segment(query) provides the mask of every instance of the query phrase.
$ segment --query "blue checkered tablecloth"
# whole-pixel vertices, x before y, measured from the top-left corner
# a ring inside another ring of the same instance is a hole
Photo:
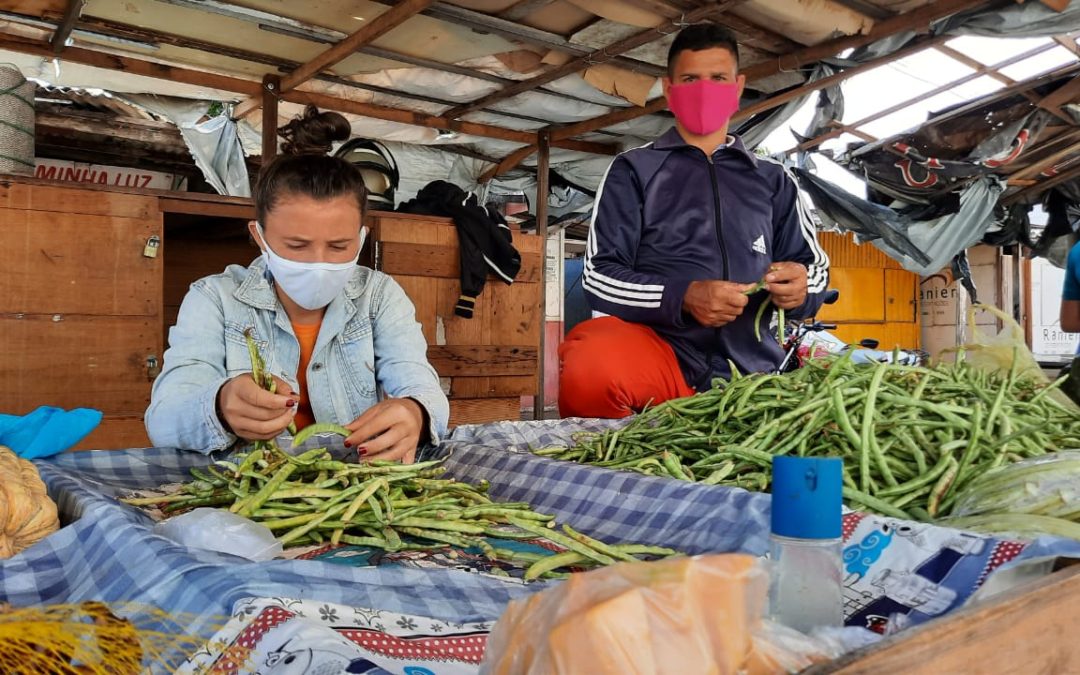
[[[543,588],[542,584],[523,586],[457,570],[423,570],[393,567],[358,568],[306,560],[255,563],[227,555],[183,548],[153,533],[149,517],[114,500],[118,493],[187,479],[190,467],[208,464],[214,458],[167,449],[135,449],[123,451],[69,453],[36,463],[60,509],[65,527],[17,556],[0,562],[0,600],[18,606],[91,600],[141,602],[190,617],[190,631],[209,637],[241,597],[284,597],[315,600],[459,622],[494,621],[511,599]],[[762,555],[767,549],[769,496],[736,489],[700,485],[561,462],[531,455],[528,448],[570,443],[574,434],[612,424],[596,421],[566,420],[549,422],[498,424],[459,428],[440,448],[428,450],[427,456],[444,455],[451,476],[466,481],[489,480],[493,499],[526,502],[600,539],[669,546],[691,553],[740,551]],[[882,598],[898,598],[911,589],[943,588],[936,612],[946,611],[965,601],[989,574],[1003,564],[1056,555],[1080,556],[1079,542],[1045,539],[1018,549],[1009,542],[915,524],[866,517],[852,521],[853,546],[860,555],[846,582],[855,599],[852,611],[872,612]],[[341,438],[313,439],[336,451]],[[894,544],[883,554],[882,535]]]

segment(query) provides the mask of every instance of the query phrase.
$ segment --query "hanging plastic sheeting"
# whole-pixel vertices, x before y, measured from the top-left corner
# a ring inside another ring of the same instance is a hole
[[[946,19],[934,27],[934,32],[951,34],[1017,38],[1050,36],[1069,33],[1080,28],[1080,2],[1072,0],[1065,8],[1059,11],[1042,2],[1012,3],[994,11],[985,11],[975,10],[955,15]]]
[[[1063,11],[1054,10],[1041,2],[1011,3],[991,9],[979,8],[947,17],[932,24],[928,32],[905,31],[856,49],[845,57],[844,62],[848,67],[863,64],[888,55],[908,46],[918,37],[976,35],[974,36],[1015,38],[1036,37],[1050,37],[1067,34],[1080,29],[1080,0],[1072,0]],[[830,93],[830,97],[822,96],[819,103],[820,109],[840,91],[840,84],[822,91]],[[814,120],[841,122],[842,116],[842,106],[839,113],[827,120]],[[819,110],[818,116],[827,117],[829,111]]]
[[[753,150],[773,132],[790,119],[814,93],[808,93],[774,109],[753,116],[739,124],[733,132],[741,136],[746,147]],[[843,100],[841,91],[837,88],[831,95],[834,99],[819,104],[811,128],[822,125],[824,120],[843,115]],[[810,83],[835,74],[839,70],[833,66],[825,63],[818,63],[812,70],[806,83]],[[754,101],[741,101],[742,108],[753,106]],[[822,97],[829,96],[823,90]],[[839,103],[838,111],[834,106]],[[793,130],[793,136],[799,137]],[[796,85],[797,88],[804,85]]]
[[[921,264],[917,258],[905,255],[883,240],[874,241],[876,246],[901,263],[904,268],[924,276],[929,276],[938,272],[949,264],[955,255],[979,242],[993,222],[993,212],[999,197],[1005,189],[1005,182],[994,176],[982,176],[961,193],[959,212],[931,220],[911,222],[906,230],[907,236],[917,248],[930,258],[930,263]]]
[[[225,113],[207,119],[208,102],[153,95],[131,94],[124,98],[145,109],[168,119],[177,126],[197,165],[207,182],[220,194],[230,196],[251,197],[250,180],[236,123]]]
[[[841,230],[853,232],[860,241],[885,241],[893,249],[922,264],[928,264],[931,260],[906,235],[906,224],[898,214],[891,209],[859,198],[836,185],[800,167],[793,167],[793,171],[801,189],[807,193],[817,208],[819,217],[828,224]]]
[[[864,178],[871,188],[906,203],[936,205],[948,194],[963,188],[981,176],[995,173],[1014,162],[1028,146],[1038,143],[1050,117],[1049,113],[1039,110],[1032,113],[1030,101],[1019,96],[981,106],[969,104],[957,107],[962,114],[945,112],[914,131],[860,146],[836,158],[837,162]]]
[[[803,169],[795,168],[795,173],[802,188],[808,192],[823,218],[832,221],[841,229],[854,232],[860,240],[871,242],[910,271],[929,277],[947,267],[958,253],[979,242],[993,222],[993,211],[1006,183],[993,176],[982,176],[961,192],[958,212],[930,220],[914,220],[886,207],[863,200]]]

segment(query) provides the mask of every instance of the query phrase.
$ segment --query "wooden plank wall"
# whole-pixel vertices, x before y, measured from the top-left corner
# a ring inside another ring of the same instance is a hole
[[[864,339],[877,339],[881,349],[904,348],[918,348],[921,340],[918,307],[918,276],[902,268],[898,263],[870,244],[857,245],[851,234],[820,233],[819,238],[831,261],[830,287],[839,290],[840,298],[837,304],[823,307],[818,314],[818,320],[839,324],[835,335],[846,342],[856,343]]]
[[[522,268],[514,284],[508,285],[491,275],[476,303],[473,319],[464,319],[453,314],[460,291],[457,231],[449,219],[374,212],[370,218],[373,240],[377,242],[377,266],[399,282],[412,300],[429,346],[428,358],[449,388],[452,425],[514,419],[520,416],[520,396],[533,393],[536,386],[540,321],[539,308],[542,249],[539,237],[514,232],[514,245],[522,255]]]
[[[112,437],[121,429],[128,447],[147,444],[140,418],[149,402],[148,357],[161,358],[163,333],[160,307],[163,259],[143,257],[144,246],[151,235],[162,236],[162,219],[156,197],[0,180],[0,342],[0,410],[22,415],[42,405],[95,408],[106,414],[103,424],[81,447],[122,447]]]
[[[167,241],[162,251],[165,259],[163,289],[163,323],[166,339],[170,327],[175,324],[180,305],[193,282],[203,277],[223,272],[226,267],[233,264],[248,266],[259,254],[259,249],[249,238],[245,229],[237,235],[224,238],[208,239],[205,232],[197,230],[189,230],[167,233]]]

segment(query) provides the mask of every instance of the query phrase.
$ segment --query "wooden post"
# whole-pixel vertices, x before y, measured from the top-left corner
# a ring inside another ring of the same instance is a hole
[[[263,77],[262,100],[262,162],[264,166],[276,156],[277,146],[278,99],[280,92],[280,76],[268,74]]]
[[[61,23],[53,34],[51,41],[51,46],[54,54],[58,55],[65,49],[67,40],[71,35],[86,3],[86,0],[69,0],[64,16]]]
[[[538,151],[536,205],[537,234],[541,240],[540,299],[539,305],[540,321],[540,329],[539,333],[537,390],[534,402],[534,420],[543,420],[545,415],[545,372],[546,364],[545,351],[546,345],[547,239],[548,203],[550,184],[549,177],[550,155],[550,132],[542,129],[538,134]]]

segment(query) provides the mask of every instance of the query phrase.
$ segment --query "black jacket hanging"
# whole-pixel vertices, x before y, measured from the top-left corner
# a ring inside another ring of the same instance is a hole
[[[455,308],[455,315],[472,318],[476,299],[483,289],[489,269],[507,284],[512,283],[520,269],[521,256],[511,243],[512,233],[499,212],[482,207],[475,195],[445,181],[438,180],[428,184],[411,200],[402,204],[398,210],[405,213],[450,217],[454,221],[459,237],[461,293]]]

